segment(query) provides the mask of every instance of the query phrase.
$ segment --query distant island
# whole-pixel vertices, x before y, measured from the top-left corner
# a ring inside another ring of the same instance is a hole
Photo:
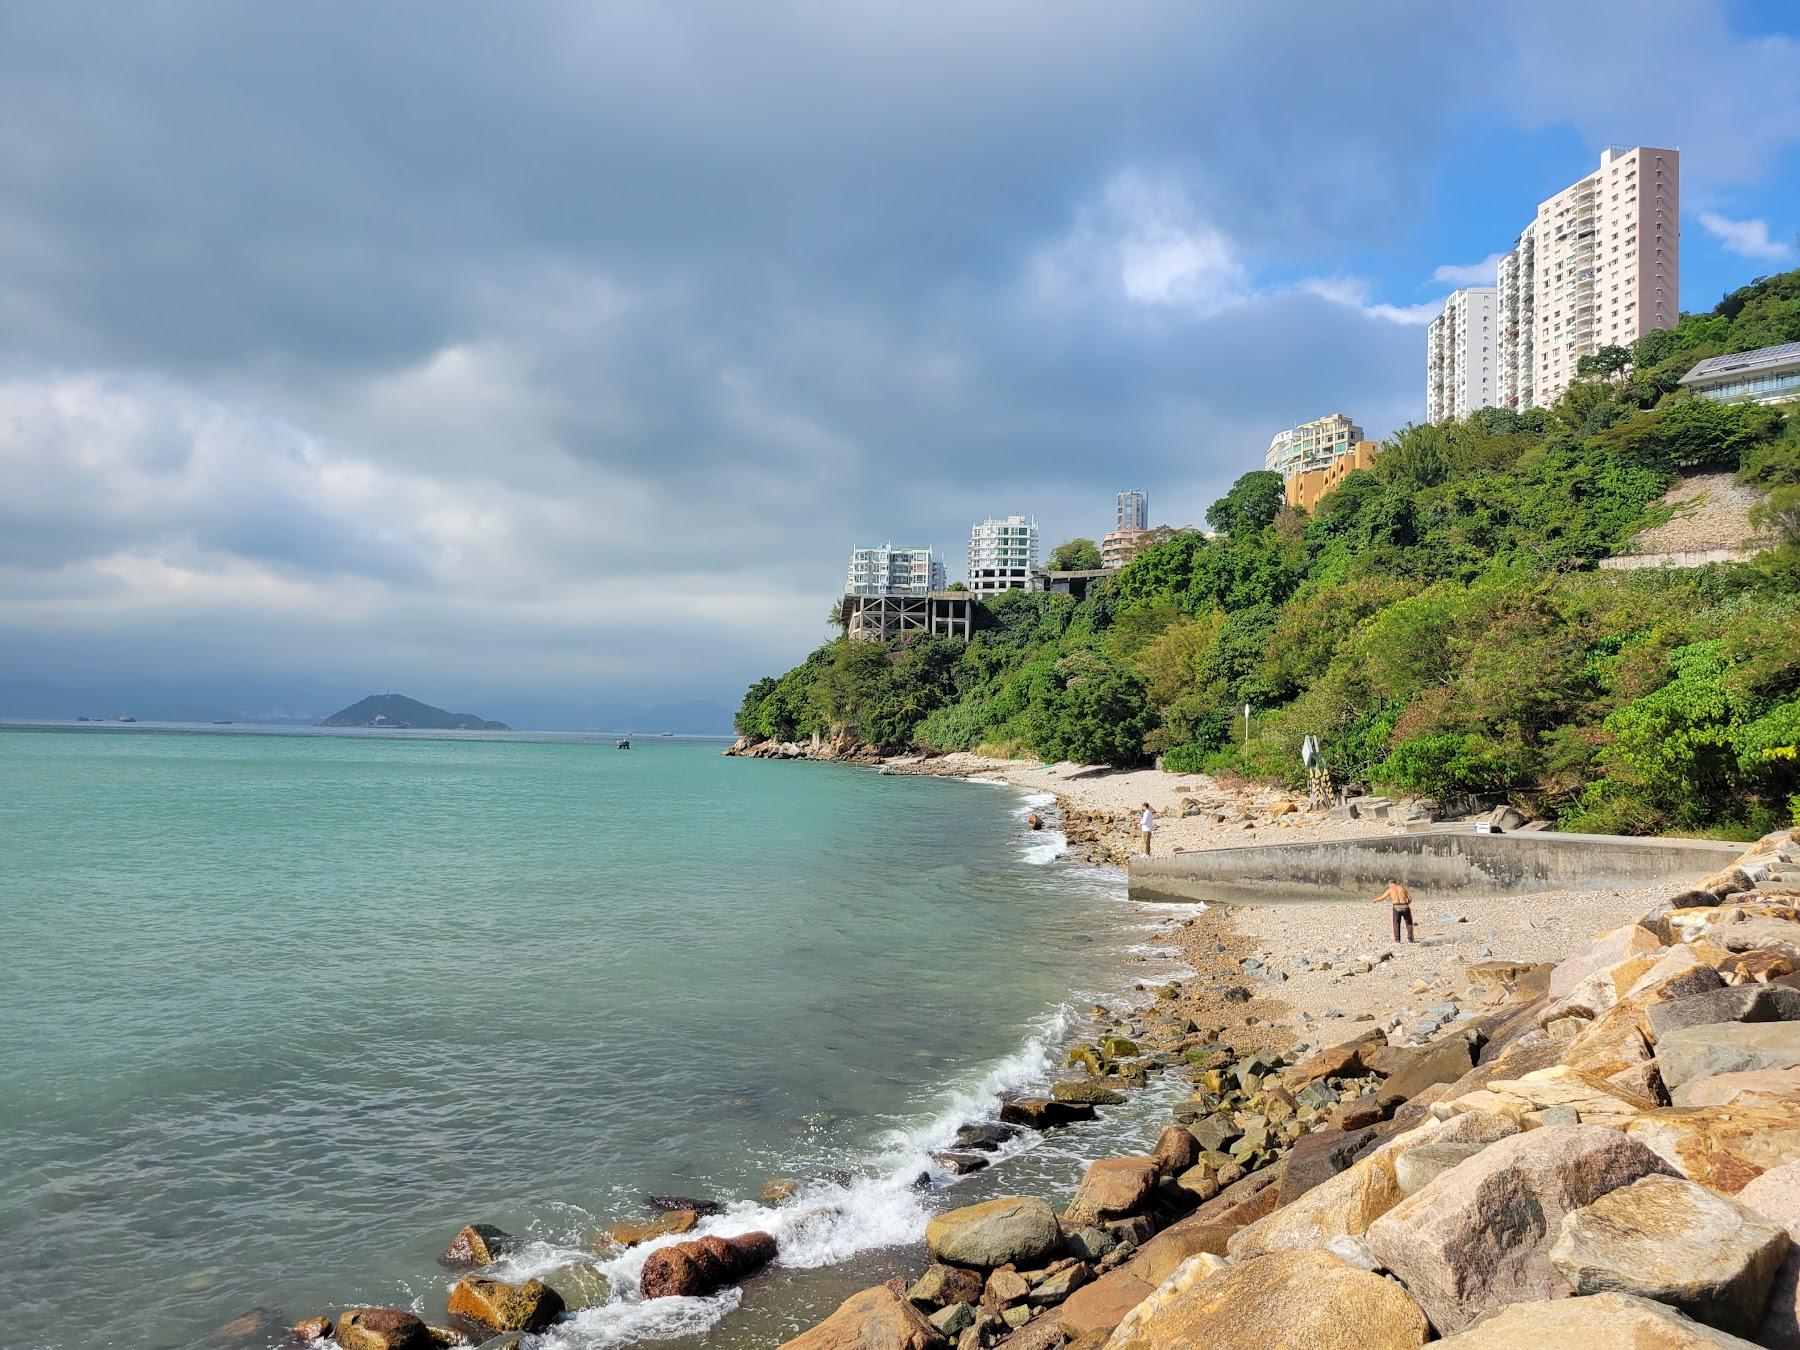
[[[472,714],[451,712],[396,693],[369,696],[320,721],[318,725],[324,727],[386,727],[407,729],[508,731],[512,729],[503,722],[484,719]]]

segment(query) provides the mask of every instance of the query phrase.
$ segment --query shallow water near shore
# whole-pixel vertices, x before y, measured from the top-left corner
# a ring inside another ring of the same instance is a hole
[[[740,1295],[643,1303],[628,1296],[560,1327],[545,1344],[594,1347],[697,1337],[755,1345],[816,1315],[919,1234],[926,1213],[1040,1175],[1053,1186],[1131,1125],[1136,1111],[1038,1142],[1034,1152],[947,1188],[912,1188],[927,1153],[1009,1088],[1041,1081],[1080,1007],[1121,987],[1124,956],[1167,912],[1125,903],[1117,874],[1057,861],[1057,840],[1024,829],[1028,801],[1006,787],[881,775],[838,766],[723,759],[718,742],[650,741],[621,753],[606,739],[11,731],[0,735],[0,930],[12,959],[0,995],[0,1213],[17,1279],[5,1320],[9,1345],[162,1347],[197,1344],[256,1306],[285,1321],[358,1303],[406,1305],[439,1320],[450,1278],[433,1259],[463,1222],[492,1221],[531,1240],[508,1269],[539,1274],[576,1255],[606,1222],[646,1217],[644,1194],[673,1191],[728,1203],[713,1231],[773,1230],[783,1245],[779,1266]],[[808,1181],[799,1201],[770,1211],[752,1197],[773,1176]],[[642,1256],[606,1263],[627,1284]]]

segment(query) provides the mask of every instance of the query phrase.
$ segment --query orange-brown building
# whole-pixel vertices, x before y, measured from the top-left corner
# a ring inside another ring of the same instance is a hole
[[[1286,502],[1291,507],[1312,513],[1320,499],[1336,489],[1351,471],[1371,468],[1379,449],[1377,441],[1359,440],[1354,443],[1349,452],[1335,458],[1324,468],[1294,474],[1285,481]]]

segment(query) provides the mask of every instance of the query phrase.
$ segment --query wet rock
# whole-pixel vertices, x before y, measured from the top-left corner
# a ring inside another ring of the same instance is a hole
[[[433,1343],[425,1323],[410,1311],[388,1308],[359,1308],[346,1310],[336,1321],[335,1336],[341,1350],[432,1350]]]
[[[244,1346],[254,1343],[263,1344],[286,1330],[282,1317],[266,1307],[258,1306],[221,1327],[209,1338],[210,1344],[221,1347]]]
[[[486,1265],[498,1260],[516,1246],[516,1239],[494,1225],[483,1223],[466,1225],[457,1233],[444,1253],[438,1258],[440,1264],[454,1269]]]
[[[1756,1333],[1772,1280],[1789,1250],[1787,1231],[1695,1183],[1668,1176],[1647,1176],[1565,1216],[1549,1257],[1577,1295],[1612,1292],[1635,1294],[1674,1306],[1695,1319],[1740,1334]]]
[[[990,1165],[990,1159],[979,1153],[946,1151],[932,1154],[932,1158],[943,1170],[952,1175],[964,1175],[984,1169]]]
[[[985,1283],[977,1272],[934,1262],[918,1280],[906,1290],[906,1298],[921,1306],[938,1307],[960,1302],[979,1303]]]
[[[1089,1166],[1072,1200],[1062,1217],[1062,1223],[1069,1228],[1081,1228],[1104,1220],[1127,1216],[1143,1209],[1160,1174],[1156,1160],[1151,1157],[1123,1157],[1097,1161]]]
[[[677,1195],[658,1195],[654,1194],[645,1196],[645,1203],[652,1209],[664,1212],[691,1212],[701,1217],[713,1216],[722,1212],[722,1206],[717,1202]]]
[[[566,1310],[573,1312],[604,1306],[610,1301],[612,1291],[610,1282],[595,1266],[582,1262],[574,1262],[559,1267],[544,1275],[543,1280],[561,1299]]]
[[[1375,1256],[1403,1282],[1440,1332],[1459,1330],[1488,1308],[1522,1300],[1558,1296],[1568,1287],[1548,1257],[1562,1216],[1642,1177],[1670,1171],[1667,1165],[1646,1147],[1604,1126],[1580,1124],[1531,1130],[1499,1140],[1402,1201],[1368,1226],[1367,1240]]]
[[[1025,1098],[1003,1102],[1000,1111],[1001,1121],[1041,1131],[1058,1126],[1095,1119],[1096,1113],[1092,1105],[1041,1098]]]
[[[330,1319],[322,1316],[316,1316],[301,1320],[291,1330],[292,1339],[300,1343],[310,1343],[330,1338],[333,1332],[333,1327]]]
[[[1678,1173],[1726,1195],[1735,1194],[1760,1173],[1800,1159],[1800,1102],[1785,1101],[1765,1106],[1670,1107],[1645,1113],[1625,1124],[1626,1133],[1665,1159]]]
[[[1752,1350],[1750,1342],[1693,1321],[1671,1307],[1624,1293],[1600,1295],[1521,1302],[1505,1307],[1438,1343],[1447,1350],[1558,1350],[1562,1347],[1604,1347],[1608,1350],[1714,1350],[1718,1347]]]
[[[778,1205],[792,1198],[799,1190],[799,1182],[789,1178],[775,1178],[765,1182],[758,1195],[759,1201],[767,1204]]]
[[[1016,1126],[998,1123],[982,1122],[962,1125],[958,1130],[953,1143],[956,1149],[990,1152],[997,1151],[999,1147],[1017,1136],[1019,1131]]]
[[[640,1276],[640,1290],[647,1299],[674,1296],[703,1297],[735,1283],[758,1271],[776,1256],[777,1243],[768,1233],[753,1232],[729,1238],[707,1237],[654,1250],[646,1260]]]
[[[1002,1197],[935,1216],[926,1225],[926,1243],[934,1258],[950,1264],[990,1268],[1013,1263],[1028,1265],[1059,1250],[1063,1236],[1055,1212],[1043,1200],[1026,1197]]]
[[[1107,1344],[1109,1350],[1187,1350],[1200,1346],[1304,1346],[1311,1350],[1382,1350],[1423,1345],[1430,1332],[1423,1312],[1397,1284],[1353,1267],[1324,1251],[1310,1250],[1277,1253],[1217,1268],[1206,1256],[1194,1257],[1193,1282],[1183,1280],[1187,1266],[1122,1321]]]
[[[1126,1098],[1123,1093],[1107,1085],[1107,1080],[1077,1079],[1059,1081],[1052,1084],[1051,1091],[1054,1100],[1065,1103],[1083,1103],[1091,1106],[1124,1104]]]
[[[783,1350],[941,1350],[946,1344],[945,1337],[915,1307],[888,1285],[878,1285],[851,1296],[823,1321],[785,1343]]]
[[[699,1215],[691,1210],[675,1210],[646,1222],[623,1222],[612,1225],[605,1230],[595,1244],[599,1249],[629,1248],[666,1236],[678,1235],[692,1230],[698,1223]]]
[[[520,1283],[510,1283],[471,1274],[461,1278],[451,1290],[448,1307],[451,1317],[499,1332],[515,1331],[534,1332],[542,1330],[565,1310],[561,1296],[541,1280],[533,1279]]]

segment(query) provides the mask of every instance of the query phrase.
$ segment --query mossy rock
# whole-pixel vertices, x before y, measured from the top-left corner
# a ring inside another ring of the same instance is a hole
[[[1114,1035],[1103,1038],[1099,1043],[1099,1051],[1101,1055],[1110,1060],[1136,1057],[1142,1053],[1137,1043],[1124,1035]]]
[[[1082,1066],[1094,1077],[1100,1077],[1105,1074],[1106,1068],[1103,1054],[1096,1046],[1089,1044],[1081,1044],[1070,1048],[1067,1057],[1067,1063],[1071,1066]]]
[[[1084,1103],[1091,1105],[1119,1105],[1126,1101],[1124,1094],[1106,1086],[1099,1080],[1063,1080],[1052,1085],[1051,1092],[1053,1099],[1064,1102]]]

